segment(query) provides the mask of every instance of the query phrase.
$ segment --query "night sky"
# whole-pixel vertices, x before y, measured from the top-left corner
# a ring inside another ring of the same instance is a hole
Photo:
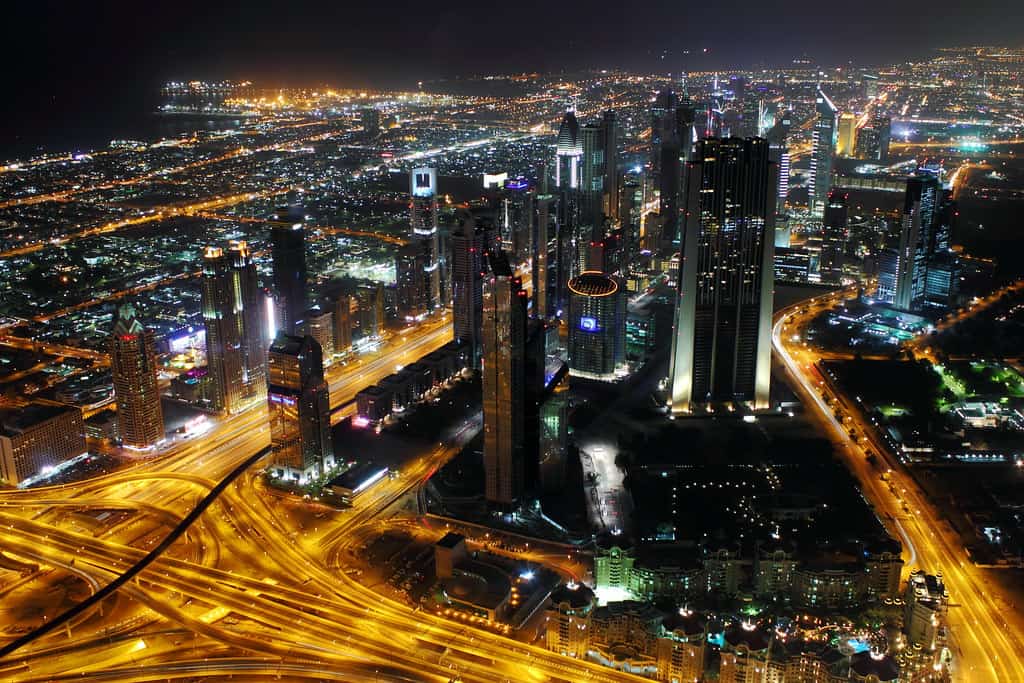
[[[15,141],[33,140],[58,126],[70,132],[76,124],[103,118],[109,123],[146,109],[162,81],[173,78],[249,78],[261,85],[359,85],[408,86],[419,80],[493,72],[620,67],[675,72],[685,68],[784,64],[803,54],[827,64],[876,64],[912,56],[926,56],[932,47],[953,44],[1018,44],[1024,31],[1024,3],[996,0],[907,2],[795,0],[784,5],[738,0],[698,3],[646,0],[578,2],[537,1],[377,2],[215,2],[42,1],[24,0],[3,7],[4,73],[9,101],[0,111],[0,154]]]

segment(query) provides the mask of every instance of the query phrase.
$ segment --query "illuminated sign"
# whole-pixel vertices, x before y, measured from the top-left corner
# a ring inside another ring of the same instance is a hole
[[[592,317],[581,317],[580,320],[579,326],[581,330],[589,332],[593,332],[598,331],[598,324],[596,319]]]
[[[516,179],[505,181],[505,188],[511,190],[522,190],[528,188],[528,181],[524,178],[516,178]]]

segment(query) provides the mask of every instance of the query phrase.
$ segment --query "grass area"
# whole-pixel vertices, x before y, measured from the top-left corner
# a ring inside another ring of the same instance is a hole
[[[889,405],[883,405],[877,407],[879,411],[885,418],[901,417],[907,414],[908,410],[904,407],[893,403]]]

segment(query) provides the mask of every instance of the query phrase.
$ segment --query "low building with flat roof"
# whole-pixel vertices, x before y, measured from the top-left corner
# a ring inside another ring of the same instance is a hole
[[[0,410],[0,477],[9,484],[16,485],[87,451],[83,418],[81,410],[74,406],[32,403],[24,407]]]

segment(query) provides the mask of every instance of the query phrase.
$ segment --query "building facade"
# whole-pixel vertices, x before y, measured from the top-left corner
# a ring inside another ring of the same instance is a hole
[[[139,450],[151,449],[164,440],[164,425],[160,394],[158,386],[155,341],[153,333],[144,327],[138,319],[134,307],[125,303],[117,311],[111,336],[110,347],[113,386],[118,412],[119,433],[123,445],[128,448]]]

